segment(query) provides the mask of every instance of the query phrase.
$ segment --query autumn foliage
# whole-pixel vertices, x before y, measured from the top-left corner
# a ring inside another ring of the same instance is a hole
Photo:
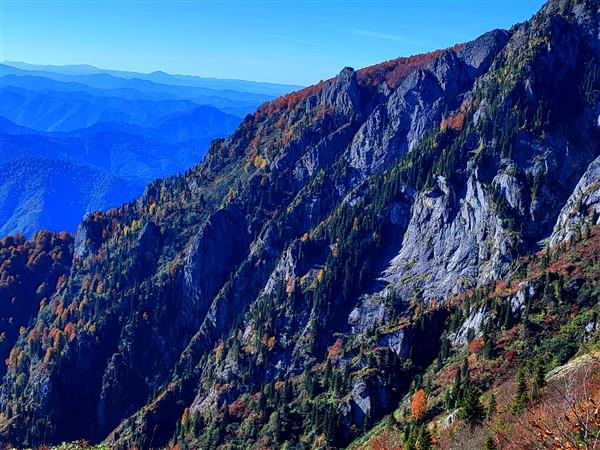
[[[396,89],[409,74],[416,69],[423,68],[428,65],[431,61],[443,54],[445,50],[438,50],[427,53],[420,54],[407,57],[403,57],[388,61],[365,68],[358,71],[358,79],[359,83],[370,86],[375,86],[379,85],[385,81],[391,89]],[[465,46],[460,44],[451,48],[457,52]]]
[[[336,361],[342,349],[342,341],[338,338],[335,342],[328,350],[328,358],[332,359],[332,360]]]
[[[416,421],[420,421],[424,418],[427,411],[427,397],[426,392],[422,389],[417,390],[411,400],[411,415],[412,419]]]
[[[513,419],[515,425],[500,435],[507,450],[532,450],[540,448],[556,450],[594,449],[600,447],[600,359],[595,355],[590,355],[587,360],[575,364],[565,375],[551,381],[541,397],[530,406],[522,415]]]
[[[401,438],[396,432],[392,432],[388,428],[370,440],[367,445],[365,449],[374,450],[402,450],[401,442]]]

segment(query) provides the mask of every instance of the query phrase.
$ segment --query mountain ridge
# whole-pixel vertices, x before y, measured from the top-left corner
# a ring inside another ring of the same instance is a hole
[[[15,61],[2,61],[3,64],[25,70],[33,70],[45,72],[64,72],[77,75],[100,73],[106,73],[125,78],[134,78],[147,79],[150,81],[157,80],[163,80],[167,81],[171,84],[178,80],[182,83],[191,83],[181,85],[187,85],[204,87],[217,86],[224,84],[227,86],[232,85],[239,88],[244,86],[244,91],[274,95],[280,95],[286,92],[299,89],[301,86],[288,84],[232,79],[226,79],[210,77],[201,77],[193,75],[171,74],[160,70],[146,73],[128,71],[103,69],[90,65],[65,65],[67,66],[29,64]]]
[[[435,306],[481,289],[485,304],[496,309],[485,321],[492,329],[505,316],[500,333],[506,339],[514,323],[527,318],[523,304],[530,291],[525,283],[497,296],[488,295],[488,285],[509,276],[522,258],[539,250],[538,241],[553,235],[555,247],[567,244],[558,221],[567,203],[577,206],[578,224],[597,225],[595,191],[579,203],[576,185],[587,192],[598,155],[598,73],[600,14],[598,1],[551,0],[532,20],[507,31],[496,30],[462,46],[388,62],[358,71],[346,67],[336,77],[262,105],[228,137],[214,141],[202,162],[182,175],[152,182],[138,200],[83,221],[75,235],[73,267],[68,278],[15,345],[0,392],[0,409],[6,417],[3,438],[30,445],[46,437],[53,441],[83,439],[103,441],[116,448],[184,446],[214,449],[225,444],[239,448],[343,448],[395,407],[438,359],[443,366],[455,350],[448,350],[449,333],[474,322],[474,317]],[[465,398],[480,401],[471,384],[459,380],[451,405],[464,407]],[[597,307],[582,290],[583,282],[566,290],[579,309]],[[551,289],[562,290],[561,281],[552,288],[533,289],[533,298],[538,304]],[[461,373],[469,380],[469,364]]]

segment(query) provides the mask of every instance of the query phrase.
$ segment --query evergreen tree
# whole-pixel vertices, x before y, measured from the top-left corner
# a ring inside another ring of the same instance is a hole
[[[419,435],[419,428],[413,425],[409,425],[411,426],[406,427],[404,433],[404,448],[407,450],[417,450],[417,443]]]
[[[486,408],[486,417],[489,419],[495,415],[497,404],[496,398],[494,393],[492,393],[488,401]]]
[[[512,327],[513,321],[513,317],[512,306],[510,302],[506,302],[504,310],[503,325],[502,325],[504,329],[509,329]]]
[[[427,425],[423,425],[420,429],[419,435],[417,441],[416,450],[429,450],[433,449],[433,442],[432,437]]]
[[[490,435],[489,435],[483,445],[482,450],[498,450],[498,447],[496,443],[494,438]]]
[[[460,417],[467,422],[470,427],[474,427],[480,425],[483,421],[485,417],[485,413],[484,408],[480,400],[479,392],[476,388],[469,384],[465,391],[461,406],[459,413]]]
[[[545,376],[546,373],[544,361],[541,357],[537,359],[535,369],[535,374],[534,383],[537,388],[542,388],[546,385]]]
[[[524,370],[520,369],[517,374],[515,389],[512,404],[512,409],[514,413],[520,413],[528,402],[529,400],[527,391],[528,391]]]
[[[484,357],[487,359],[492,359],[494,356],[494,352],[496,345],[496,335],[495,331],[490,328],[492,327],[486,327],[484,330],[483,340],[484,338],[484,344],[482,352]]]

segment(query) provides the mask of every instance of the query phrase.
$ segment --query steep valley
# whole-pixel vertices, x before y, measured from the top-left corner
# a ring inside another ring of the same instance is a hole
[[[592,369],[599,342],[600,194],[600,2],[596,0],[550,0],[531,20],[448,49],[392,60],[359,70],[344,68],[336,77],[260,105],[228,138],[214,140],[203,161],[183,174],[151,182],[137,200],[86,217],[73,237],[40,234],[30,243],[8,237],[0,248],[0,301],[9,304],[15,295],[7,286],[18,278],[11,270],[26,247],[45,239],[69,248],[60,254],[71,262],[35,268],[52,288],[28,294],[29,318],[19,317],[20,332],[12,332],[5,376],[0,387],[0,442],[21,447],[85,440],[115,448],[289,449],[470,448],[574,448],[584,439],[578,430],[560,447],[547,446],[535,432],[529,442],[518,428],[526,412],[545,403],[555,373],[584,354]],[[513,384],[526,388],[515,404],[482,409],[492,394]],[[422,390],[428,407],[411,408],[411,400]],[[600,401],[595,390],[581,402]],[[585,433],[599,433],[600,418]],[[0,325],[15,315],[8,308]]]

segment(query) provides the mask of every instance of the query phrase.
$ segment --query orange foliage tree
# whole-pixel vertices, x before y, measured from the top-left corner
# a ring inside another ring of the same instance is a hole
[[[411,400],[411,415],[414,421],[421,421],[424,417],[427,411],[427,397],[425,391],[422,389],[417,390]]]

